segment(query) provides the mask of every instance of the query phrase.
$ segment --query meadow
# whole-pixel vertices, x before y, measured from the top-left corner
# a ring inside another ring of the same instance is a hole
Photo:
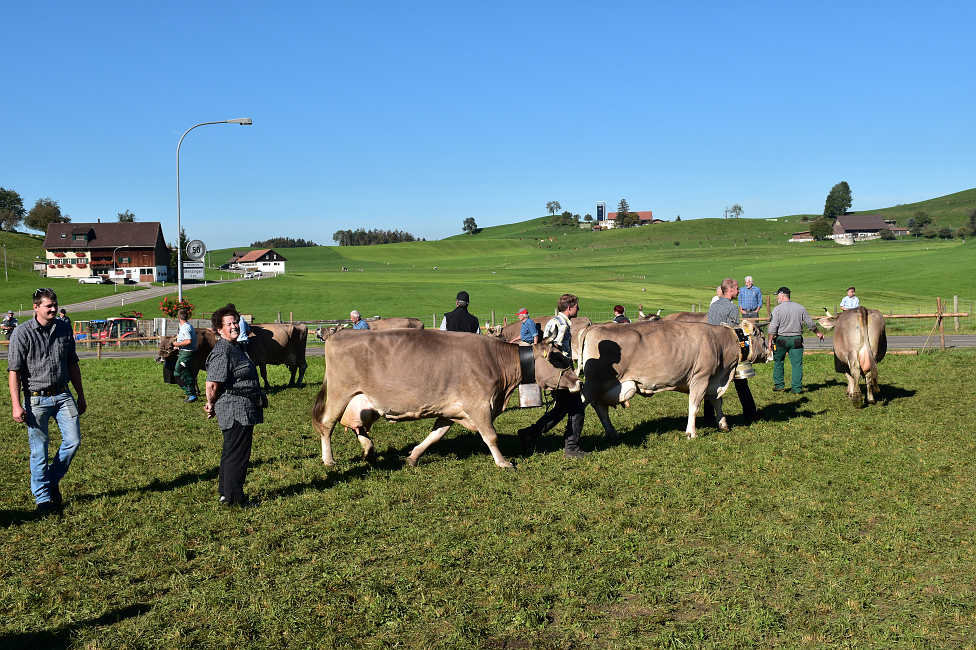
[[[324,373],[321,357],[311,357],[306,388],[273,390],[265,424],[258,427],[246,492],[263,504],[252,511],[227,511],[215,501],[221,432],[174,387],[162,385],[162,368],[150,359],[81,360],[90,410],[83,418],[83,446],[63,485],[64,516],[36,519],[29,490],[26,430],[6,417],[0,427],[0,648],[491,648],[887,647],[976,648],[976,550],[972,431],[976,351],[956,350],[910,356],[889,355],[881,364],[881,403],[853,410],[829,354],[808,354],[803,396],[771,392],[771,365],[757,365],[752,390],[767,419],[744,427],[735,395],[726,400],[732,432],[703,428],[697,441],[685,440],[686,395],[659,395],[611,412],[623,441],[609,444],[592,410],[587,410],[583,446],[594,453],[580,461],[563,460],[558,428],[532,457],[521,458],[515,431],[538,418],[542,410],[511,408],[496,420],[502,452],[517,464],[515,472],[496,469],[480,437],[456,427],[412,469],[402,460],[429,432],[430,422],[374,425],[379,462],[366,465],[354,436],[339,429],[333,437],[338,468],[325,469],[309,414]],[[616,303],[672,312],[707,304],[721,278],[752,275],[768,295],[784,283],[816,315],[855,283],[863,305],[900,311],[932,310],[936,296],[973,303],[966,278],[976,262],[973,242],[910,239],[852,245],[786,243],[791,233],[807,229],[797,216],[774,220],[695,220],[597,234],[552,227],[541,218],[438,241],[385,246],[286,249],[289,273],[281,277],[191,289],[187,295],[202,313],[232,301],[259,321],[344,319],[349,312],[439,319],[463,288],[480,318],[512,316],[520,306],[545,315],[566,290],[581,297],[582,314],[601,320]],[[0,308],[17,308],[37,286],[53,286],[64,305],[110,294],[114,288],[38,278],[27,267],[40,249],[36,237],[0,232],[9,257]],[[970,191],[934,200],[929,212],[952,222],[974,201]],[[891,333],[930,330],[931,321],[889,323]],[[119,286],[129,308],[140,308],[137,291]],[[76,319],[116,315],[115,309],[71,314]],[[283,367],[268,369],[278,387],[287,382]],[[155,315],[155,300],[141,302],[147,317]],[[964,333],[976,331],[972,317],[961,320]]]
[[[741,427],[737,398],[726,399],[732,432],[704,428],[695,442],[683,438],[687,398],[675,393],[635,399],[631,408],[612,411],[623,443],[610,445],[589,409],[582,444],[593,453],[579,462],[562,459],[560,435],[546,436],[540,453],[521,459],[515,431],[538,418],[540,409],[510,409],[496,420],[502,452],[518,464],[514,471],[496,469],[480,436],[455,428],[411,470],[402,459],[428,432],[430,422],[375,425],[378,463],[368,466],[352,434],[335,431],[336,469],[322,466],[319,439],[310,426],[310,408],[324,372],[319,359],[311,364],[305,389],[273,389],[265,424],[257,427],[247,491],[262,507],[248,511],[228,511],[215,501],[220,433],[198,408],[185,406],[178,388],[161,384],[161,367],[150,360],[81,360],[90,407],[83,419],[83,446],[62,486],[66,502],[62,518],[35,519],[29,490],[25,430],[7,417],[0,425],[0,648],[434,648],[841,647],[972,648],[976,637],[974,458],[972,393],[976,352],[966,351],[887,357],[881,365],[882,403],[858,411],[850,406],[829,354],[807,355],[803,396],[772,393],[770,365],[758,365],[752,388],[766,421]],[[274,369],[272,383],[285,384],[284,369]]]

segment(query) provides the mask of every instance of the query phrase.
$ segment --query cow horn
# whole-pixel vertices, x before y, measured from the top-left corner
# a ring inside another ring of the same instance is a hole
[[[825,312],[826,317],[831,318],[833,318],[834,317],[827,308],[823,308]]]

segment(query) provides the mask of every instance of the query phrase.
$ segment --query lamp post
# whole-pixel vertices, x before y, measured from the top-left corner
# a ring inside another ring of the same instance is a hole
[[[180,147],[183,140],[190,131],[200,126],[226,123],[230,124],[251,125],[252,121],[251,118],[239,118],[228,120],[200,123],[189,128],[180,139],[177,148],[177,253],[177,268],[178,302],[182,302],[183,298],[182,291],[182,243],[180,240],[182,230],[181,228],[180,205],[180,184],[179,161]]]
[[[121,245],[116,247],[113,251],[113,286],[113,293],[117,293],[117,283],[114,281],[117,277],[117,259],[116,254],[119,248],[129,248],[131,245]]]

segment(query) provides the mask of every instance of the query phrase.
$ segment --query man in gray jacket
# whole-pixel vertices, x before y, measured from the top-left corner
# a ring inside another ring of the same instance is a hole
[[[773,392],[783,392],[785,388],[784,365],[785,356],[789,356],[791,364],[791,387],[794,394],[802,394],[802,375],[803,344],[802,331],[804,325],[822,341],[825,337],[818,329],[815,323],[805,308],[798,303],[792,302],[790,290],[786,287],[781,287],[777,292],[778,305],[773,309],[768,329],[768,346],[774,350]]]

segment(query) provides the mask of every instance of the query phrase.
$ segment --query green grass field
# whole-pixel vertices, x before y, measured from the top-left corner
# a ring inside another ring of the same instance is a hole
[[[600,321],[620,302],[632,315],[640,303],[648,310],[680,311],[707,304],[722,278],[752,276],[767,295],[783,285],[791,287],[794,298],[816,316],[826,307],[834,309],[849,285],[856,284],[862,304],[899,314],[935,311],[935,298],[973,300],[964,278],[976,261],[972,242],[908,239],[892,242],[873,241],[846,247],[830,243],[788,244],[791,233],[808,228],[798,217],[785,217],[774,221],[702,219],[596,233],[548,226],[544,218],[484,229],[478,235],[461,235],[440,241],[365,247],[322,247],[285,250],[289,273],[277,278],[192,289],[187,295],[200,311],[208,312],[231,301],[260,322],[282,319],[315,320],[346,318],[352,308],[368,316],[416,316],[428,322],[452,308],[455,294],[463,288],[472,295],[471,311],[483,319],[495,312],[497,320],[527,306],[534,314],[551,314],[558,295],[572,291],[581,298],[581,313]],[[39,240],[22,235],[0,233],[10,256],[9,280],[0,289],[4,305],[29,307],[29,294],[40,282],[33,272],[24,270],[39,249]],[[895,219],[924,207],[940,224],[958,221],[976,202],[976,189],[937,199],[878,211]],[[63,305],[113,293],[112,286],[80,285],[71,280],[49,280]],[[148,316],[158,315],[158,299],[137,303],[138,291],[119,286],[126,292],[126,308],[138,308]],[[73,314],[78,319],[118,315],[118,308]],[[901,322],[898,328],[926,331],[932,322]],[[226,260],[230,249],[211,253],[214,260]],[[209,269],[209,280],[228,274]],[[976,319],[971,318],[963,324],[970,332]]]
[[[215,502],[220,433],[198,408],[186,407],[177,387],[161,385],[161,367],[148,360],[82,360],[90,408],[83,418],[83,446],[62,486],[66,501],[63,518],[34,519],[28,481],[26,431],[6,417],[0,425],[0,648],[410,648],[974,647],[976,607],[972,569],[976,560],[972,425],[976,411],[969,389],[976,379],[976,352],[887,357],[881,365],[882,403],[859,411],[850,407],[829,355],[808,355],[803,397],[771,393],[771,365],[758,365],[752,389],[768,420],[748,427],[738,426],[740,409],[734,396],[725,402],[734,429],[729,433],[703,428],[697,441],[684,440],[685,395],[662,394],[611,413],[624,441],[612,447],[589,409],[582,442],[591,455],[575,463],[561,458],[561,435],[544,436],[541,453],[521,460],[514,431],[539,417],[540,409],[507,411],[496,421],[503,453],[517,461],[517,471],[497,470],[479,436],[455,428],[411,470],[402,459],[426,434],[431,422],[375,425],[378,464],[366,466],[354,436],[339,429],[334,437],[338,468],[325,470],[309,417],[322,374],[321,360],[312,360],[306,388],[273,390],[265,424],[257,427],[247,492],[264,503],[254,511],[227,511]],[[279,386],[287,379],[280,367],[271,376]]]

